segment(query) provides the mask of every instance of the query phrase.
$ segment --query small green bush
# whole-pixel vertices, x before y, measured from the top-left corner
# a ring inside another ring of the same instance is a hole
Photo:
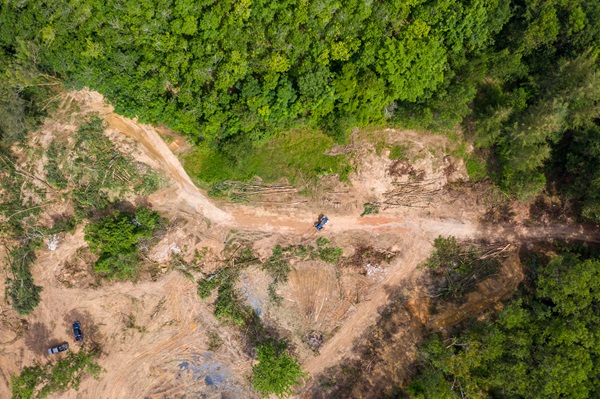
[[[465,165],[467,173],[471,181],[479,181],[487,177],[487,170],[486,163],[478,158],[471,155],[465,158]]]
[[[245,247],[236,251],[234,256],[229,261],[232,266],[224,267],[216,273],[203,279],[198,282],[198,295],[203,299],[209,298],[213,291],[217,288],[217,298],[214,304],[214,315],[219,320],[232,322],[240,326],[248,324],[253,317],[254,311],[243,303],[238,294],[235,287],[241,269],[257,261],[257,259],[253,252],[249,248]]]
[[[85,239],[88,244],[92,253],[98,254],[99,258],[94,267],[96,272],[109,279],[115,278],[120,279],[135,279],[138,274],[138,243],[143,239],[151,238],[153,234],[163,222],[158,213],[146,208],[138,208],[134,215],[118,211],[86,226],[85,231]]]
[[[319,248],[323,247],[329,244],[330,244],[330,240],[322,236],[317,239],[316,243]]]
[[[295,385],[299,385],[297,380],[308,375],[302,371],[296,359],[284,352],[286,347],[283,343],[276,344],[270,343],[258,347],[258,351],[257,355],[259,363],[253,367],[252,374],[252,383],[255,390],[264,397],[274,394],[279,398],[284,398],[290,396],[293,392],[291,388]]]
[[[206,299],[210,296],[214,289],[216,289],[221,283],[218,277],[218,274],[215,274],[203,279],[198,282],[198,291],[197,289],[198,294],[202,299]]]
[[[370,203],[365,203],[364,206],[364,210],[362,214],[359,216],[363,217],[369,214],[378,214],[379,212],[379,205]]]
[[[219,320],[231,321],[239,326],[243,326],[251,317],[254,311],[243,303],[235,289],[234,285],[235,281],[228,281],[222,284],[221,284],[218,290],[217,299],[214,306],[214,311],[215,317]]]
[[[343,250],[339,247],[322,247],[318,249],[320,259],[326,262],[331,263],[338,263],[341,258],[343,254]]]
[[[281,282],[287,281],[289,273],[291,269],[288,258],[288,255],[290,247],[284,248],[278,245],[273,248],[273,253],[271,257],[262,265],[263,270],[265,270],[269,273],[276,283]]]

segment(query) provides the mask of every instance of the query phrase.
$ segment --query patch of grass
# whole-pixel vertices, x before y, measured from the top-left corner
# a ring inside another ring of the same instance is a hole
[[[376,155],[379,156],[381,156],[386,148],[388,148],[388,146],[386,142],[382,140],[378,140],[380,141],[376,141],[374,145]]]
[[[76,352],[71,351],[61,356],[54,362],[49,361],[45,364],[36,363],[32,366],[27,366],[22,369],[20,374],[11,376],[11,390],[13,399],[41,399],[46,398],[58,392],[64,392],[70,389],[77,390],[84,376],[89,375],[98,380],[103,370],[95,361],[100,354],[100,349],[96,347],[89,348],[84,348]]]
[[[471,181],[478,181],[488,177],[488,174],[486,162],[482,159],[476,154],[468,153],[466,147],[466,143],[462,142],[456,150],[452,152],[452,155],[458,158],[462,158],[464,160],[467,173]]]
[[[225,180],[248,181],[258,175],[266,183],[278,182],[283,178],[287,178],[291,184],[318,179],[326,175],[339,175],[341,180],[346,180],[352,169],[347,155],[328,156],[323,153],[334,145],[334,141],[328,136],[320,132],[305,130],[296,130],[275,136],[258,149],[244,142],[233,142],[225,144],[220,148],[207,147],[203,144],[195,150],[185,155],[182,160],[186,171],[191,175],[206,183],[212,183]]]
[[[370,214],[378,214],[380,206],[378,204],[366,203],[364,205],[364,210],[362,214],[359,216],[363,217]]]
[[[403,145],[395,145],[391,147],[389,157],[390,160],[408,160],[407,153],[409,148]]]

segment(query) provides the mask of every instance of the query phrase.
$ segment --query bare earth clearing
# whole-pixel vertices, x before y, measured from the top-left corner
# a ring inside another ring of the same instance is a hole
[[[79,318],[87,338],[101,343],[104,352],[99,362],[105,370],[100,381],[85,379],[78,390],[56,396],[62,398],[183,398],[216,397],[244,398],[253,396],[248,379],[253,360],[239,345],[239,332],[233,327],[220,325],[214,318],[210,304],[199,299],[194,283],[175,270],[168,270],[167,264],[175,252],[190,260],[196,249],[206,251],[203,269],[210,272],[220,261],[225,243],[244,239],[252,241],[259,256],[266,258],[275,244],[312,244],[321,234],[343,249],[346,256],[365,246],[393,254],[392,262],[375,265],[372,274],[343,269],[337,276],[332,266],[321,263],[296,263],[289,282],[279,290],[285,301],[279,309],[268,305],[264,272],[246,269],[240,287],[253,307],[288,333],[306,370],[310,373],[308,388],[315,381],[313,377],[351,355],[356,341],[378,318],[381,308],[389,302],[393,288],[412,285],[420,272],[416,267],[428,256],[434,237],[451,235],[464,240],[483,239],[502,243],[559,239],[575,239],[600,242],[600,233],[584,226],[548,224],[528,227],[523,223],[484,225],[479,222],[491,204],[483,189],[455,186],[465,175],[462,163],[446,155],[452,145],[443,137],[425,137],[411,131],[384,131],[390,140],[409,146],[413,161],[392,161],[376,154],[371,144],[359,137],[354,157],[356,170],[350,177],[351,185],[327,182],[307,201],[280,201],[275,205],[258,206],[211,202],[192,182],[174,154],[155,129],[115,114],[98,93],[83,90],[67,94],[56,116],[47,121],[34,141],[43,146],[58,134],[73,134],[76,119],[95,111],[109,124],[107,134],[122,151],[164,173],[171,184],[148,197],[148,202],[172,222],[172,226],[148,256],[160,271],[152,278],[145,276],[140,283],[98,283],[91,275],[81,226],[75,234],[63,237],[57,251],[41,250],[33,272],[36,284],[43,286],[41,305],[30,315],[19,318],[4,304],[0,311],[0,398],[10,397],[9,380],[22,366],[47,360],[46,348],[55,342],[73,341],[69,323]],[[302,338],[312,331],[321,331],[326,338],[317,355],[302,344]],[[384,203],[379,215],[359,216],[366,201]],[[318,235],[311,224],[322,211],[332,220]],[[209,350],[209,343],[215,335],[223,342],[219,349]],[[81,111],[73,112],[69,104],[76,103]],[[484,290],[473,302],[487,295]],[[448,323],[440,318],[433,323]],[[306,386],[303,396],[310,397]]]

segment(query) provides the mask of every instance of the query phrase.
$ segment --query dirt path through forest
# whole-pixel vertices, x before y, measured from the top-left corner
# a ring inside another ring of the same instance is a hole
[[[142,145],[148,153],[177,184],[178,194],[200,214],[215,223],[243,229],[276,232],[284,232],[288,234],[302,234],[312,233],[312,224],[318,211],[312,213],[297,211],[282,214],[255,207],[236,207],[228,212],[217,207],[195,186],[178,159],[152,126],[141,124],[114,113],[111,106],[106,104],[98,93],[84,91],[76,93],[87,95],[86,106],[99,112],[109,125]],[[412,231],[427,232],[428,236],[453,235],[462,238],[484,238],[501,241],[524,240],[536,240],[545,238],[564,239],[573,239],[600,242],[600,237],[594,229],[578,226],[551,225],[539,227],[530,227],[507,225],[482,226],[476,221],[461,219],[437,219],[429,217],[413,216],[415,212],[405,211],[400,212],[392,210],[384,215],[363,217],[358,216],[338,215],[334,212],[329,213],[331,222],[326,228],[333,233],[356,230],[396,232],[402,234]]]

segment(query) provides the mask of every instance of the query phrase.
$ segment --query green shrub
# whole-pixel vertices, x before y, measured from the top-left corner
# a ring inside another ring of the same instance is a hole
[[[43,365],[35,364],[32,366],[26,366],[22,369],[20,374],[11,376],[11,387],[12,399],[30,399],[39,397],[36,393],[38,390],[38,386],[42,384],[47,377],[46,374],[46,369]]]
[[[67,187],[67,180],[63,172],[60,167],[60,158],[64,158],[66,155],[66,148],[59,148],[54,140],[50,145],[46,153],[48,160],[44,168],[46,172],[46,180],[52,185],[58,189],[63,189]]]
[[[249,248],[245,247],[237,250],[229,262],[232,266],[225,267],[214,274],[203,279],[198,282],[198,295],[203,299],[207,299],[216,288],[217,290],[217,296],[214,306],[214,315],[219,320],[226,321],[230,321],[240,326],[247,325],[252,318],[254,311],[243,303],[235,289],[235,285],[238,279],[241,268],[246,267],[258,260]]]
[[[331,263],[338,263],[341,258],[343,254],[343,250],[339,247],[322,247],[318,249],[320,259],[326,262]]]
[[[364,205],[364,210],[362,214],[360,215],[361,217],[365,216],[369,214],[378,214],[380,206],[378,204],[366,203]]]
[[[83,377],[87,374],[98,380],[102,368],[94,361],[100,354],[98,348],[88,349],[84,348],[76,352],[70,351],[58,359],[55,363],[49,362],[44,365],[35,363],[33,366],[27,366],[22,369],[20,374],[11,376],[11,385],[12,399],[41,399],[46,398],[55,393],[60,392],[64,392],[70,389],[78,389]]]
[[[25,315],[30,313],[39,303],[41,299],[40,297],[41,287],[35,285],[30,268],[35,259],[35,255],[32,242],[28,244],[14,248],[8,254],[7,259],[10,269],[11,277],[7,279],[7,288],[6,295],[11,299],[11,303],[14,309],[20,314]]]
[[[308,375],[302,371],[300,366],[296,360],[291,356],[284,352],[286,347],[284,344],[269,343],[258,347],[258,351],[257,355],[259,363],[252,368],[252,383],[255,390],[264,397],[274,394],[279,398],[284,398],[290,396],[293,392],[291,388],[295,385],[299,385],[297,380]]]
[[[325,246],[329,244],[330,244],[330,240],[322,236],[316,240],[316,242],[317,246],[320,248]]]
[[[234,285],[235,281],[226,281],[225,283],[221,284],[218,290],[217,299],[214,306],[214,311],[215,317],[219,320],[224,320],[233,322],[239,326],[243,326],[251,316],[254,311],[243,303],[239,297]]]
[[[204,278],[198,282],[198,294],[202,299],[206,299],[211,296],[212,291],[220,287],[225,284],[229,284],[234,285],[238,278],[241,268],[246,267],[258,260],[250,248],[246,247],[236,250],[234,256],[226,263],[232,265],[223,268],[211,275]]]
[[[158,213],[146,208],[138,208],[134,215],[118,211],[86,226],[85,231],[85,239],[88,244],[92,253],[98,254],[99,258],[94,267],[95,271],[105,278],[134,279],[138,274],[138,243],[143,239],[151,238],[153,234],[163,222]]]
[[[198,289],[197,291],[199,296],[203,299],[207,299],[211,295],[212,291],[220,285],[220,281],[217,274],[203,279],[198,282]]]
[[[467,173],[471,181],[478,181],[483,179],[487,177],[487,167],[485,162],[481,160],[477,157],[472,155],[470,155],[465,158],[465,165]]]
[[[278,245],[273,248],[273,253],[271,257],[262,265],[263,270],[266,270],[271,276],[276,283],[283,282],[287,281],[288,275],[291,270],[288,257],[290,251],[290,247],[284,248]]]

